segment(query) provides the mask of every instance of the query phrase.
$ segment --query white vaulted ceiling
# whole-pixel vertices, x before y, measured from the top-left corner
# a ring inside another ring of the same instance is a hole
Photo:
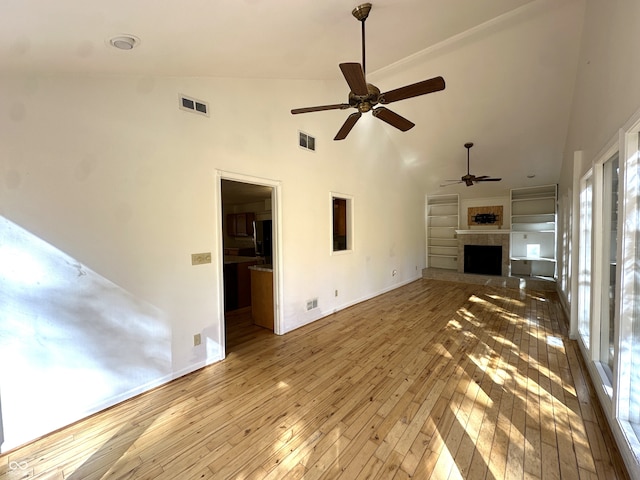
[[[384,91],[438,75],[444,76],[447,90],[388,106],[417,125],[404,134],[385,124],[378,129],[390,138],[407,168],[414,169],[426,192],[438,191],[440,182],[466,174],[465,142],[472,141],[471,174],[500,176],[505,180],[494,185],[454,186],[445,190],[479,196],[502,194],[510,187],[558,181],[570,111],[585,0],[375,0],[366,27],[368,80]],[[6,0],[0,4],[0,73],[92,75],[105,74],[290,79],[336,81],[336,94],[319,102],[315,96],[307,102],[299,94],[282,109],[345,102],[348,91],[337,65],[342,62],[361,61],[360,24],[350,13],[360,0],[184,0],[177,2],[151,0],[92,2],[69,0]],[[109,38],[125,33],[139,37],[142,43],[129,53],[107,46]],[[337,131],[348,112],[314,113],[312,122],[329,122]],[[358,134],[358,124],[345,142]]]

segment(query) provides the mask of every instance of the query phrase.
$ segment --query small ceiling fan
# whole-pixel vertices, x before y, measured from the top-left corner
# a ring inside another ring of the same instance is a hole
[[[451,183],[448,183],[440,185],[442,187],[456,184],[465,183],[467,187],[475,184],[473,183],[482,182],[493,181],[493,182],[503,180],[500,178],[492,178],[486,175],[482,176],[477,176],[470,174],[469,162],[470,154],[470,149],[474,144],[470,142],[463,145],[467,150],[467,175],[462,176],[460,180],[453,180],[447,181]]]
[[[341,63],[339,66],[350,89],[349,102],[345,103],[292,109],[290,113],[295,114],[314,112],[326,110],[356,108],[357,112],[350,114],[334,138],[334,140],[342,140],[347,136],[362,114],[371,110],[374,116],[402,131],[406,131],[412,128],[415,124],[383,106],[373,108],[378,104],[386,104],[442,90],[446,87],[444,80],[441,76],[402,87],[383,93],[375,86],[366,82],[365,71],[365,22],[372,7],[372,3],[365,3],[353,9],[352,14],[362,24],[362,66],[358,63]]]

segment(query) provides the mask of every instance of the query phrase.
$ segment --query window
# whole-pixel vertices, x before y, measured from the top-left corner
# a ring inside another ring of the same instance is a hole
[[[332,194],[332,251],[335,252],[347,251],[352,249],[352,198],[344,195]]]
[[[631,374],[630,383],[631,387],[630,410],[630,419],[636,426],[636,432],[640,437],[640,277],[640,210],[639,206],[640,200],[639,182],[640,178],[640,166],[636,157],[633,170],[629,172],[627,180],[628,194],[633,195],[631,202],[634,206],[628,210],[633,219],[633,233],[633,259],[629,269],[633,276],[633,295],[628,299],[632,304],[631,315],[626,317],[626,321],[631,324],[632,333],[631,342]]]
[[[618,410],[619,418],[624,421],[628,421],[635,431],[636,441],[640,440],[640,194],[639,133],[627,134],[625,159],[623,168],[624,172],[620,177],[622,195],[620,213],[623,217],[622,228],[622,246],[621,257],[624,267],[620,272],[621,281],[620,288],[620,341],[618,345],[620,358],[617,364],[619,368]],[[635,444],[636,454],[640,454],[640,444]]]
[[[591,308],[591,256],[592,222],[592,200],[593,189],[591,173],[582,181],[580,197],[580,240],[579,244],[578,309],[578,331],[585,347],[590,351],[590,330]]]
[[[618,237],[617,233],[618,201],[618,157],[617,153],[603,165],[602,211],[602,229],[600,230],[601,256],[600,309],[600,319],[599,332],[600,340],[598,358],[609,382],[613,383],[613,367],[615,347],[614,338],[614,327],[617,271],[617,247]]]
[[[572,237],[573,219],[571,213],[571,205],[569,199],[572,197],[570,189],[568,193],[560,198],[560,205],[559,212],[561,213],[562,233],[562,239],[561,244],[562,252],[561,256],[562,262],[562,267],[560,275],[561,290],[567,293],[567,299],[571,304],[572,294],[570,287],[571,283]]]

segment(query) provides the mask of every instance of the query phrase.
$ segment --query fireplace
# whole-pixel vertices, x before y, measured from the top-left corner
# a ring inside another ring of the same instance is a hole
[[[502,271],[502,245],[476,245],[468,244],[464,246],[464,273],[470,273],[490,275],[501,275]]]
[[[492,271],[491,275],[509,276],[510,272],[509,263],[509,247],[510,231],[499,229],[477,229],[475,230],[456,230],[458,242],[457,269],[458,273],[463,273],[468,272],[465,265],[465,252],[466,246],[495,247],[499,247],[501,250],[499,262],[500,268]],[[482,253],[481,258],[486,255]]]

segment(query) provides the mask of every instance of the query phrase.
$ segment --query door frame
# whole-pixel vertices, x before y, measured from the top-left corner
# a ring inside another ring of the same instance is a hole
[[[267,186],[272,188],[271,204],[272,208],[272,222],[273,236],[272,241],[273,257],[272,262],[273,266],[274,298],[274,334],[283,335],[283,331],[281,307],[283,303],[282,268],[281,215],[281,181],[221,170],[215,170],[215,225],[217,226],[215,234],[215,243],[218,247],[215,254],[217,261],[216,280],[218,288],[218,300],[219,336],[222,349],[222,358],[226,357],[224,298],[224,277],[223,273],[224,263],[222,219],[222,180],[229,180],[262,186]]]

